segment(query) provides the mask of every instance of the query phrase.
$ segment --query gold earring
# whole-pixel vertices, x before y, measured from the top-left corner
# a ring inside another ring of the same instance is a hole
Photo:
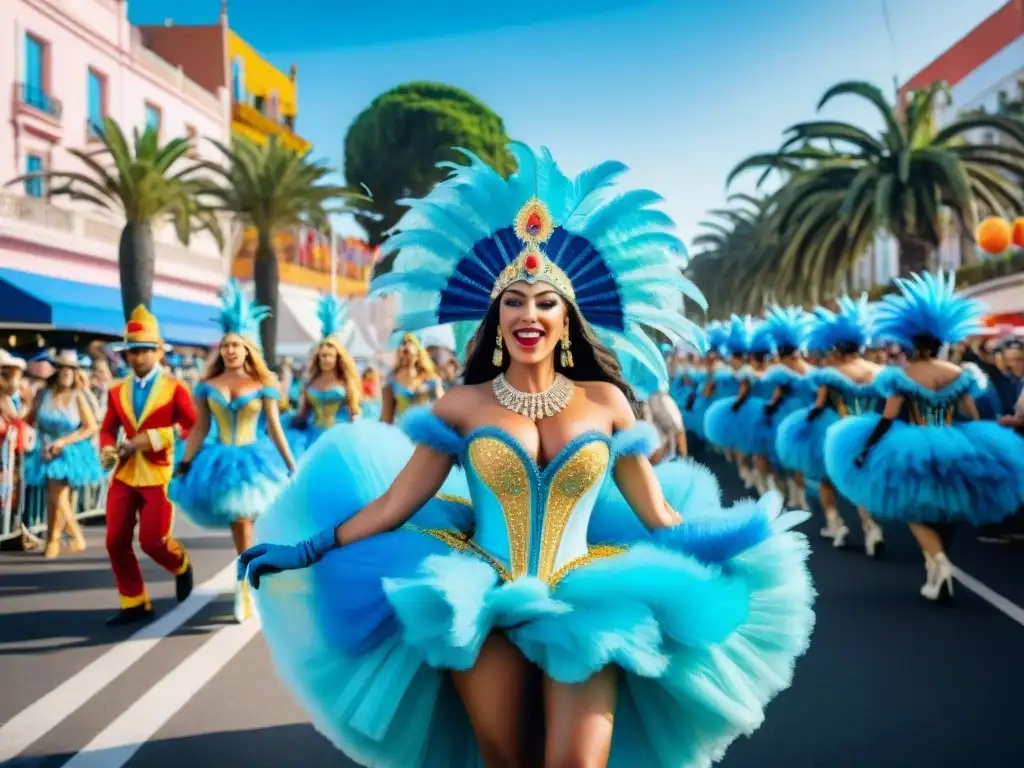
[[[499,326],[496,336],[496,345],[492,357],[492,364],[496,367],[500,367],[503,362],[503,340],[501,331]]]
[[[569,333],[569,327],[567,323],[563,329],[561,340],[560,363],[563,368],[572,368],[574,363],[571,349],[571,343]]]

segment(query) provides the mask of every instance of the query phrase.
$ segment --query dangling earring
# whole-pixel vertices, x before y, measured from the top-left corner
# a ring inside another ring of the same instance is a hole
[[[499,326],[496,336],[496,345],[492,357],[492,364],[496,367],[500,367],[503,362],[503,340],[501,331]]]
[[[571,348],[571,342],[569,332],[569,326],[567,322],[563,329],[561,340],[560,363],[563,368],[572,368],[574,363]]]

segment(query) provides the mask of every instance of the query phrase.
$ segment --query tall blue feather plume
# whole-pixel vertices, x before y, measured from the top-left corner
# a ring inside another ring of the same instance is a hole
[[[870,310],[866,293],[855,299],[844,295],[837,300],[838,312],[834,313],[824,336],[818,336],[818,342],[826,344],[829,350],[842,345],[853,345],[861,349],[865,348],[871,339],[873,327],[873,314]]]
[[[832,351],[834,345],[832,340],[831,327],[836,317],[834,313],[824,307],[816,307],[813,311],[806,344],[807,351],[816,355],[825,355]]]
[[[719,321],[713,321],[705,326],[704,330],[708,349],[714,351],[723,357],[727,355],[726,344],[728,340],[728,332],[725,326]]]
[[[800,307],[783,307],[775,305],[767,309],[765,323],[773,339],[777,349],[792,349],[800,351],[805,351],[813,319],[812,315]]]
[[[706,309],[705,297],[683,274],[686,249],[672,232],[673,222],[666,214],[650,207],[662,199],[649,190],[618,191],[614,184],[627,168],[616,160],[602,163],[570,179],[559,168],[546,148],[536,152],[520,142],[509,145],[519,168],[507,181],[470,151],[459,150],[468,164],[440,163],[450,175],[422,199],[399,201],[409,208],[383,247],[384,254],[398,252],[392,272],[373,281],[372,293],[400,292],[402,310],[396,322],[401,330],[417,330],[434,325],[483,319],[491,303],[490,293],[501,271],[521,254],[526,244],[515,234],[514,217],[533,196],[541,199],[551,215],[555,229],[542,248],[547,258],[559,266],[571,282],[579,310],[588,323],[635,352],[653,374],[664,376],[661,356],[649,333],[656,330],[673,342],[686,341],[702,351],[705,347],[702,331],[682,315],[684,296]]]
[[[260,327],[263,320],[270,317],[272,313],[269,307],[256,304],[254,300],[248,298],[236,280],[230,280],[225,286],[221,293],[221,310],[217,319],[225,335],[234,334],[241,336],[261,349],[260,332]]]
[[[755,320],[751,324],[749,336],[748,351],[753,354],[766,356],[770,356],[775,354],[777,350],[777,346],[770,326],[767,322]]]
[[[985,306],[981,302],[958,294],[955,288],[955,272],[930,273],[916,274],[896,280],[900,294],[884,296],[876,316],[876,326],[880,334],[895,341],[907,350],[913,348],[915,338],[933,338],[944,344],[957,343],[977,333],[981,326],[980,321],[985,312]]]
[[[339,334],[343,331],[348,320],[348,311],[347,306],[338,300],[336,296],[325,294],[318,302],[317,315],[321,325],[321,336],[326,339],[331,336]]]
[[[748,353],[752,328],[752,319],[748,316],[743,317],[732,315],[727,328],[727,337],[723,347],[723,356],[741,356]]]

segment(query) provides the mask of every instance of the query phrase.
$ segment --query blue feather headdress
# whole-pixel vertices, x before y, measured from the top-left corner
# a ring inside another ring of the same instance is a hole
[[[667,381],[668,377],[667,365],[663,362],[660,371],[652,372],[645,362],[631,355],[623,354],[619,356],[623,379],[633,391],[636,398],[640,401],[647,401],[653,394],[666,389],[661,381]]]
[[[788,350],[805,351],[813,320],[812,315],[800,307],[783,307],[776,305],[769,308],[766,313],[765,324],[774,341],[777,350]]]
[[[321,338],[325,339],[336,336],[340,337],[348,321],[348,311],[347,306],[338,300],[336,296],[325,294],[318,302],[317,315],[321,325]]]
[[[724,356],[725,352],[724,347],[728,339],[728,332],[724,324],[718,321],[712,321],[705,326],[704,333],[706,348],[711,351]]]
[[[743,356],[750,351],[750,345],[752,326],[751,318],[733,315],[726,330],[726,338],[721,347],[723,357]]]
[[[384,246],[384,253],[398,252],[393,271],[374,280],[373,293],[401,292],[402,311],[396,322],[402,330],[415,330],[434,325],[467,320],[481,321],[500,292],[516,281],[549,283],[574,305],[615,353],[635,356],[654,372],[661,371],[662,353],[646,331],[654,328],[672,341],[685,340],[702,349],[702,332],[682,315],[684,295],[706,309],[705,297],[683,274],[685,247],[671,231],[673,221],[664,213],[649,207],[662,199],[652,191],[618,191],[613,183],[627,168],[617,161],[604,162],[571,179],[562,173],[546,148],[536,153],[522,143],[508,145],[519,170],[507,180],[474,154],[461,149],[469,164],[441,163],[451,174],[422,199],[398,201],[409,208]]]
[[[824,355],[831,352],[834,345],[832,339],[831,327],[837,317],[829,309],[818,307],[812,311],[806,343],[807,352],[818,355]]]
[[[748,347],[749,352],[756,355],[769,356],[776,354],[777,347],[771,327],[766,321],[752,321]]]
[[[985,312],[985,306],[976,300],[958,295],[955,289],[955,273],[940,272],[936,275],[929,273],[913,275],[896,281],[900,294],[884,296],[876,315],[876,325],[880,334],[898,343],[905,349],[913,349],[915,339],[932,338],[943,344],[957,343],[977,333],[981,327],[980,319]]]
[[[225,286],[221,293],[221,309],[218,320],[225,335],[230,334],[238,335],[255,345],[257,349],[261,349],[260,328],[262,322],[271,316],[271,310],[265,306],[256,304],[254,300],[249,299],[236,281],[230,280]]]
[[[844,295],[837,299],[838,312],[834,314],[834,318],[829,327],[828,339],[831,343],[830,348],[846,345],[852,345],[860,349],[866,348],[871,339],[874,323],[873,313],[870,309],[866,292],[856,299]]]

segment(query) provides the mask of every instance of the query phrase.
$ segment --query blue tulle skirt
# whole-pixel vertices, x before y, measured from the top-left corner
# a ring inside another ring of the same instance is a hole
[[[1011,430],[989,421],[976,421],[947,426],[917,426],[895,421],[890,429],[871,449],[863,467],[857,467],[855,462],[882,417],[873,414],[844,419],[829,430],[825,448],[825,460],[829,476],[837,490],[855,504],[862,506],[876,518],[925,523],[968,522],[978,526],[1000,522],[1024,507],[1024,439]]]
[[[175,477],[169,487],[169,499],[195,524],[207,528],[223,528],[238,520],[254,520],[264,513],[288,478],[287,471],[275,446],[267,438],[260,438],[255,442],[244,446],[227,445],[219,442],[205,443],[193,460],[189,472],[183,477]]]
[[[297,426],[293,423],[284,429],[286,439],[292,452],[294,458],[298,459],[301,456],[327,431],[323,428],[312,425]]]
[[[280,674],[306,707],[315,726],[359,764],[384,768],[476,768],[482,764],[468,720],[445,669],[470,669],[490,632],[502,631],[526,657],[558,681],[580,682],[611,663],[623,669],[610,764],[613,768],[705,766],[720,758],[730,741],[762,724],[765,703],[790,683],[794,661],[806,648],[813,621],[813,592],[805,566],[805,537],[788,530],[803,518],[780,514],[776,495],[723,511],[717,503],[717,485],[707,471],[681,460],[657,467],[670,504],[688,514],[687,524],[653,534],[644,529],[612,483],[603,487],[591,534],[626,550],[575,569],[553,587],[533,577],[502,583],[490,563],[423,532],[434,527],[469,535],[474,519],[469,505],[442,495],[425,504],[403,528],[336,549],[311,568],[268,576],[255,594],[266,639]],[[413,444],[395,427],[365,420],[331,430],[307,453],[297,475],[256,527],[257,540],[292,544],[347,518],[384,492],[412,454]],[[468,498],[463,472],[454,469],[441,492]]]
[[[824,448],[826,436],[829,428],[840,420],[839,416],[832,408],[827,408],[813,421],[808,422],[807,418],[813,407],[803,407],[792,412],[781,421],[775,435],[775,447],[777,460],[787,470],[802,473],[805,478],[815,481],[821,481],[828,477],[824,457]]]
[[[48,462],[44,462],[41,447],[24,455],[23,466],[25,484],[34,487],[44,486],[50,480],[64,482],[73,487],[85,487],[103,482],[106,478],[106,473],[100,463],[98,451],[91,440],[84,440],[66,446],[59,456]]]
[[[733,410],[737,397],[726,398],[715,403],[708,409],[704,419],[704,431],[707,440],[720,448],[737,452],[747,456],[758,456],[771,459],[775,454],[774,445],[775,431],[765,412],[767,401],[760,397],[748,396],[738,408]]]

